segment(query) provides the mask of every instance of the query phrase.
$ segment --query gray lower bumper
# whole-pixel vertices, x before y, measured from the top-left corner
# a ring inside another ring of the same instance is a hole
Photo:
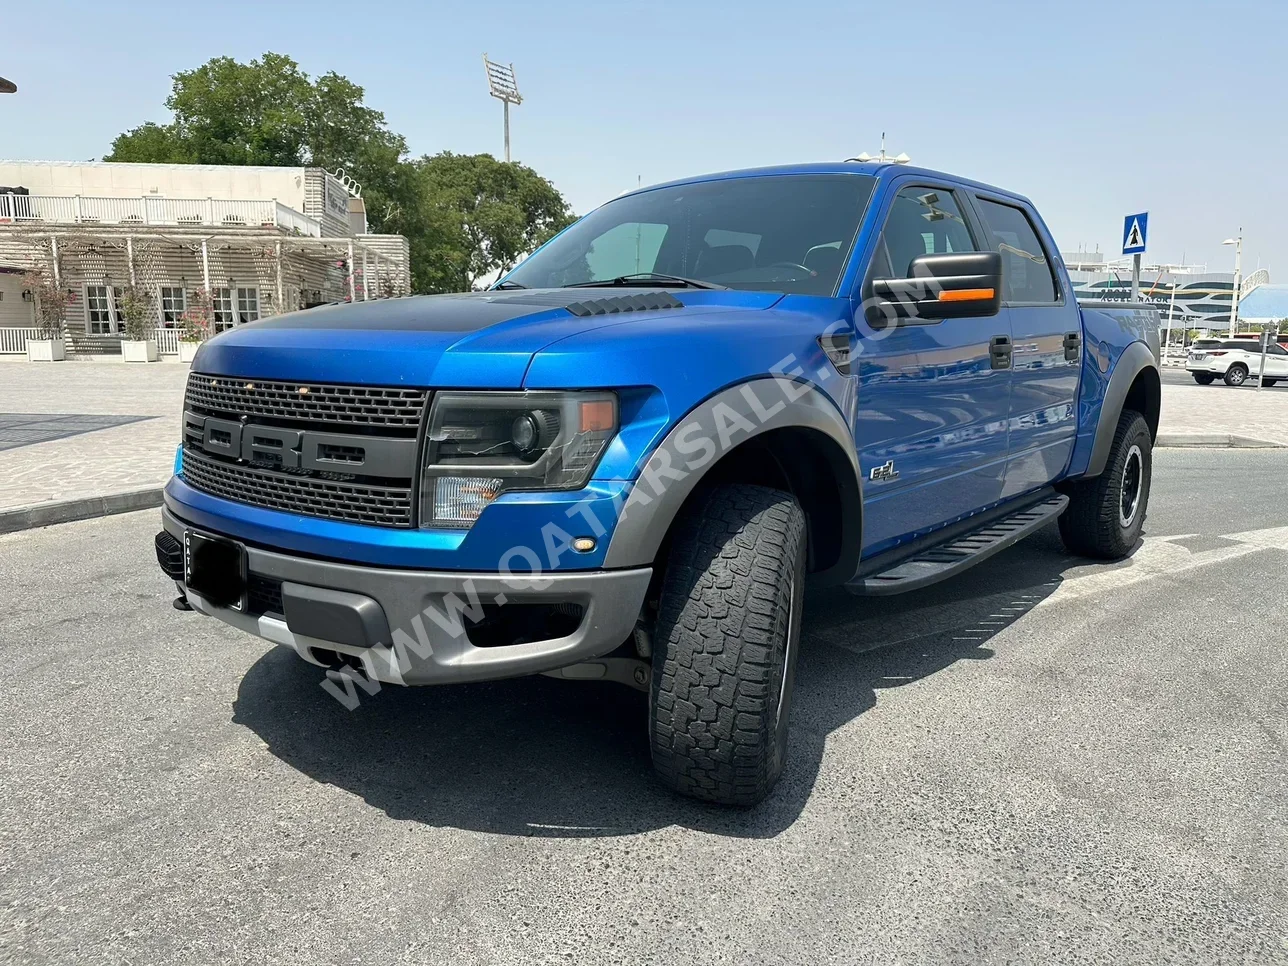
[[[247,547],[250,573],[312,588],[368,597],[380,606],[392,637],[367,648],[293,632],[285,618],[269,614],[257,616],[213,606],[195,594],[187,593],[195,610],[290,649],[312,663],[325,665],[326,650],[360,658],[368,676],[389,683],[413,685],[490,680],[545,672],[609,654],[630,637],[648,588],[652,569],[549,573],[536,576],[502,576],[496,573],[398,570],[358,566],[294,556]],[[585,608],[581,621],[573,633],[553,639],[495,647],[475,647],[466,636],[462,615],[476,604],[575,603]],[[182,542],[186,524],[163,507],[164,528]]]

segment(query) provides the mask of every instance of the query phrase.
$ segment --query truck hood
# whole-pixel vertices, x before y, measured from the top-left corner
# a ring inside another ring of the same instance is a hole
[[[499,291],[392,299],[332,305],[282,315],[233,328],[204,343],[193,362],[193,370],[211,374],[360,384],[468,388],[520,388],[534,354],[555,343],[599,328],[634,325],[714,313],[764,310],[782,298],[776,293],[706,290],[659,291],[630,288]]]

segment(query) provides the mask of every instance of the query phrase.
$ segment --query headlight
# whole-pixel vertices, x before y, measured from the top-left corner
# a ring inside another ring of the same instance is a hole
[[[436,394],[431,407],[422,490],[421,519],[425,526],[470,527],[485,507],[506,490],[550,490],[582,488],[619,427],[617,397],[612,392],[532,392],[444,392]]]

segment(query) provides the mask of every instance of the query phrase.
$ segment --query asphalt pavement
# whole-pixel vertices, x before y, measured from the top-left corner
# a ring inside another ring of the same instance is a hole
[[[1130,561],[1106,567],[1068,558],[1049,529],[953,581],[914,595],[875,600],[816,593],[808,603],[788,769],[773,798],[752,811],[731,811],[673,799],[651,779],[642,695],[619,686],[536,679],[437,689],[384,689],[351,713],[322,691],[319,671],[285,651],[169,605],[173,594],[153,560],[156,510],[0,536],[0,656],[0,962],[39,963],[1044,963],[1288,963],[1288,668],[1282,603],[1288,583],[1287,451],[1158,451],[1146,539]]]

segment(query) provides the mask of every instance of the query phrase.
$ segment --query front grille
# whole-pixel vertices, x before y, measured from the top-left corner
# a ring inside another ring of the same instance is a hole
[[[329,425],[332,429],[367,427],[398,431],[397,435],[414,435],[420,423],[429,392],[421,389],[345,386],[303,382],[271,381],[190,373],[185,404],[190,411],[221,416],[266,416],[278,420]]]
[[[386,527],[412,527],[412,486],[416,476],[415,443],[431,393],[424,389],[348,386],[190,373],[185,401],[183,477],[195,489],[226,499],[304,515]],[[381,438],[398,443],[377,443]]]
[[[334,481],[323,478],[254,468],[243,464],[209,458],[187,446],[183,459],[183,477],[188,484],[201,491],[231,500],[284,511],[351,522],[392,527],[410,527],[412,523],[412,491],[410,486],[392,487]]]
[[[284,615],[282,599],[282,581],[252,573],[248,575],[247,592],[247,612],[253,615],[272,614]]]

